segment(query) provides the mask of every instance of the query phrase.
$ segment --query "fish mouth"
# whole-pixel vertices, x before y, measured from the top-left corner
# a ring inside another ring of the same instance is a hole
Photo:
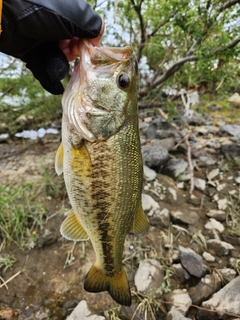
[[[87,50],[90,57],[91,63],[97,66],[100,65],[110,65],[114,63],[121,63],[129,60],[133,53],[133,51],[130,46],[124,47],[125,48],[117,47],[97,47],[92,45],[87,39],[83,39],[82,42],[81,46],[85,48]],[[82,50],[80,50],[80,59],[82,54]]]

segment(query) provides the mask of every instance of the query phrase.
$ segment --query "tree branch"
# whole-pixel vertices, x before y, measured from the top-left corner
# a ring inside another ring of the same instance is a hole
[[[194,55],[192,56],[187,56],[181,59],[176,62],[167,70],[154,82],[147,88],[144,88],[144,89],[140,91],[140,95],[144,95],[151,89],[155,88],[164,82],[168,79],[177,71],[181,68],[181,66],[188,62],[193,61],[197,61],[198,59],[198,57]]]
[[[222,4],[221,5],[217,10],[217,11],[221,12],[238,3],[239,3],[239,0],[229,0]]]

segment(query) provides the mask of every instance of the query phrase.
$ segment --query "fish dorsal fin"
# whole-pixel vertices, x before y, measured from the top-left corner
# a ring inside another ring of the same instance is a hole
[[[84,229],[81,224],[78,218],[76,213],[72,210],[69,213],[69,214],[65,220],[63,222],[60,228],[60,233],[61,231],[62,236],[69,240],[78,241],[84,240],[88,240],[90,238],[89,237]]]
[[[57,151],[55,159],[55,170],[58,175],[61,175],[63,172],[63,163],[64,151],[63,144],[61,143]]]
[[[139,233],[144,233],[148,231],[149,227],[149,223],[146,217],[142,207],[142,204],[140,204],[138,211],[133,224],[133,228],[132,228],[131,232],[138,234]]]

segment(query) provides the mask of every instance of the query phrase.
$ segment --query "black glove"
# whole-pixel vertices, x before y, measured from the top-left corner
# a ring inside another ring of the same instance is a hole
[[[26,65],[40,82],[45,89],[53,94],[62,94],[64,89],[60,81],[65,77],[69,70],[69,64],[65,55],[58,47],[58,40],[70,39],[75,36],[79,38],[93,38],[99,35],[102,24],[102,20],[91,8],[84,0],[3,0],[2,31],[0,38],[0,51],[18,58],[27,63]]]

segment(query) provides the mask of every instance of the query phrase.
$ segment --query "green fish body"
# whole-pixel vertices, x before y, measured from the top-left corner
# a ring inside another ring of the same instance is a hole
[[[148,223],[142,209],[141,200],[142,182],[143,178],[141,153],[138,126],[136,79],[136,65],[130,48],[115,48],[91,47],[83,41],[79,50],[81,54],[80,63],[76,68],[63,97],[62,143],[59,148],[56,157],[56,171],[59,175],[63,172],[64,178],[72,209],[60,228],[63,236],[70,240],[78,241],[90,239],[96,255],[96,261],[86,276],[84,286],[85,290],[92,292],[108,291],[114,300],[123,305],[131,305],[131,296],[128,281],[122,263],[122,259],[125,237],[130,232],[140,233],[148,231]]]

